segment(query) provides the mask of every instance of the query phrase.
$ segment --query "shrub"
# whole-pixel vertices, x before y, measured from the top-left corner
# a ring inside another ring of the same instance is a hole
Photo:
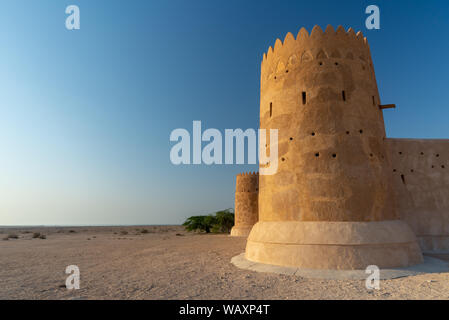
[[[234,224],[234,214],[232,209],[227,209],[225,210],[219,211],[214,214],[211,214],[203,216],[193,216],[187,219],[183,224],[183,225],[187,231],[197,231],[209,233],[212,232],[229,232]]]
[[[38,232],[37,232],[33,233],[32,239],[33,238],[38,238],[42,235]]]
[[[142,229],[141,232],[143,234],[149,233],[150,232],[146,229]]]
[[[128,233],[128,232],[123,230],[124,231],[119,232],[123,235],[127,235]]]
[[[209,216],[193,216],[189,218],[185,221],[183,225],[186,229],[188,231],[198,231],[203,232],[210,233],[215,221],[214,222],[215,217],[211,215],[207,215]]]
[[[46,239],[46,235],[42,234],[38,237],[41,239]]]
[[[10,234],[9,233],[8,238],[13,239],[18,239],[19,238],[17,234]]]

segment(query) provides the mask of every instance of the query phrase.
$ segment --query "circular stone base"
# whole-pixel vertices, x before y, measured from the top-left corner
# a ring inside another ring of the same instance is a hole
[[[296,221],[278,222],[259,222],[254,225],[248,238],[245,256],[247,260],[260,263],[306,269],[351,270],[365,270],[369,265],[374,265],[380,268],[397,268],[406,267],[422,263],[423,258],[415,236],[408,225],[401,221],[393,221],[367,222],[300,222]]]
[[[250,233],[253,226],[235,226],[231,229],[230,236],[237,237],[248,237],[248,236]]]
[[[370,274],[365,272],[367,270],[322,270],[304,269],[293,267],[285,267],[254,262],[247,260],[244,253],[243,253],[232,258],[230,262],[240,269],[266,273],[272,273],[297,276],[305,278],[314,279],[341,280],[365,280]],[[392,279],[423,274],[449,272],[449,263],[432,257],[425,256],[423,263],[411,267],[403,268],[380,269],[380,280]]]

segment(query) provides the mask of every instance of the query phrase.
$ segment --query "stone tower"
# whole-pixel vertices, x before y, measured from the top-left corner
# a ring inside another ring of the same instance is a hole
[[[278,172],[274,175],[261,175],[259,183],[259,221],[253,228],[247,242],[246,256],[248,260],[271,264],[320,269],[363,269],[372,264],[381,267],[398,267],[412,265],[422,261],[422,256],[414,234],[406,224],[400,221],[394,203],[391,165],[385,142],[385,131],[382,110],[369,45],[361,32],[356,34],[351,28],[347,32],[340,26],[336,31],[329,25],[324,33],[320,27],[315,26],[310,35],[304,28],[300,30],[296,38],[289,32],[282,43],[279,39],[263,58],[261,70],[260,129],[278,129]]]
[[[238,174],[236,178],[235,207],[235,224],[231,231],[231,236],[238,236],[247,237],[249,234],[253,226],[258,220],[258,199],[259,173],[246,173]]]

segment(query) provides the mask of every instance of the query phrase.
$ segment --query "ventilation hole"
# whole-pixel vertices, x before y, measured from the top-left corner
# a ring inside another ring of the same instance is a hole
[[[332,154],[332,157],[335,158],[338,156],[336,154]]]
[[[431,168],[435,168],[434,164],[433,166],[432,164]]]
[[[441,165],[441,168],[444,169],[446,167],[443,165]]]
[[[398,152],[399,155],[403,155],[402,154],[401,150],[400,152]]]
[[[346,131],[346,134],[349,135],[351,133],[348,131]]]
[[[402,173],[401,175],[401,179],[404,185],[405,185],[406,181],[405,183],[405,177]]]
[[[346,98],[345,91],[342,91],[342,97],[343,101],[346,101]]]
[[[290,141],[294,140],[292,139],[294,138],[290,137]]]
[[[396,172],[398,170],[394,169],[393,168],[393,172]]]
[[[302,104],[305,105],[306,103],[306,92],[302,92]]]
[[[375,102],[375,96],[372,96],[372,101],[374,107],[376,103]]]
[[[414,171],[415,170],[411,169],[410,172],[413,173]]]
[[[436,157],[439,157],[441,155],[437,154],[436,153]]]
[[[322,66],[324,64],[321,62],[319,62],[319,65]]]
[[[338,62],[335,62],[335,65],[338,66]]]
[[[315,132],[312,132],[311,135],[314,136],[315,136]]]
[[[274,79],[276,80],[277,78],[275,75]]]
[[[286,70],[286,73],[290,72],[288,71],[290,70]]]
[[[419,154],[424,155],[424,153],[422,152]]]
[[[272,117],[272,102],[270,102],[270,117]]]
[[[373,157],[373,155],[374,154],[370,153],[370,157]]]
[[[319,153],[315,153],[315,157],[319,157]]]
[[[363,130],[359,130],[360,134],[363,134]]]
[[[285,161],[285,158],[281,158],[282,161]]]

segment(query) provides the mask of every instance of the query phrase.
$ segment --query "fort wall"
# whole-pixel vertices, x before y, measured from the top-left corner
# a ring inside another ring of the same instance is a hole
[[[397,209],[401,218],[408,223],[418,238],[421,248],[425,252],[449,251],[449,140],[425,139],[387,139],[387,145],[392,162],[393,178]]]

